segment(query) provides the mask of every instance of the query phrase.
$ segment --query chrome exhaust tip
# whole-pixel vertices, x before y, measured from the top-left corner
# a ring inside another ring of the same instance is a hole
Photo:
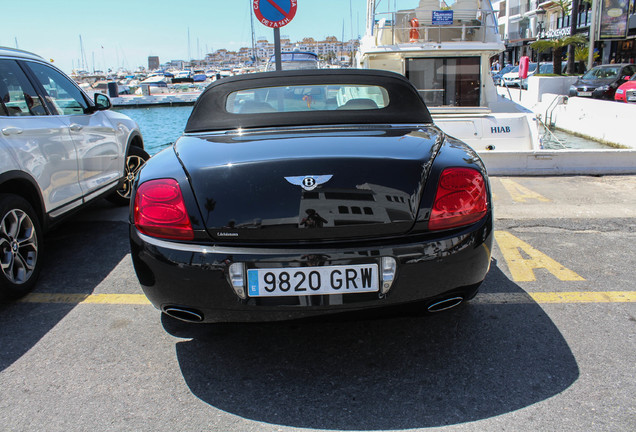
[[[203,322],[203,314],[200,312],[192,309],[181,307],[172,306],[168,306],[163,308],[163,312],[172,317],[183,321],[192,322]]]
[[[447,310],[457,306],[463,302],[464,298],[460,296],[455,296],[457,297],[452,297],[441,300],[434,303],[428,306],[427,310],[430,312],[439,312]]]

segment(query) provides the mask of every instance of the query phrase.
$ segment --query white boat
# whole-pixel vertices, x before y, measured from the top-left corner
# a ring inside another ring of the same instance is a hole
[[[193,82],[192,72],[189,70],[181,70],[174,74],[174,76],[171,81],[173,82],[171,83],[176,83]]]
[[[445,1],[431,0],[413,1],[413,9],[377,12],[375,0],[368,0],[366,33],[361,42],[357,57],[358,67],[390,70],[404,75],[415,85],[425,101],[437,125],[446,133],[466,142],[479,152],[502,150],[507,151],[528,151],[540,148],[540,136],[536,116],[524,107],[498,95],[490,73],[490,59],[506,49],[498,32],[496,18],[489,0],[456,0],[449,9]]]
[[[139,84],[139,88],[135,92],[135,94],[149,94],[166,93],[170,93],[171,91],[168,86],[168,81],[166,77],[162,74],[150,74],[146,79],[142,80]]]
[[[281,70],[303,69],[304,70],[319,69],[320,65],[318,55],[312,52],[300,51],[293,50],[295,51],[281,52]],[[265,70],[268,71],[275,71],[276,69],[275,55],[272,55],[266,65]]]
[[[540,115],[552,118],[556,109],[562,111],[575,103],[566,104],[568,98],[557,94],[544,93],[546,98],[538,111],[536,105],[532,110],[512,101],[521,100],[521,94],[515,97],[499,95],[490,74],[490,59],[503,51],[505,47],[498,32],[497,21],[490,0],[456,0],[451,4],[443,0],[412,0],[413,8],[381,12],[376,9],[381,0],[367,0],[367,27],[356,56],[357,67],[389,70],[403,74],[416,86],[427,104],[435,122],[443,131],[471,145],[482,157],[490,174],[505,175],[625,174],[636,174],[636,148],[622,149],[569,149],[557,141],[561,148],[543,148],[545,143],[555,138],[540,123]],[[604,106],[586,107],[587,111],[593,111],[597,117],[609,110]],[[579,121],[590,123],[583,114]],[[528,93],[532,93],[532,84],[528,82]],[[545,131],[545,138],[541,136],[540,131]],[[565,118],[577,117],[574,111],[571,116]]]

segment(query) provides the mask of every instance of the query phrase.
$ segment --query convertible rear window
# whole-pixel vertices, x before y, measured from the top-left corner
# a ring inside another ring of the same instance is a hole
[[[230,93],[226,101],[226,112],[234,114],[244,114],[313,111],[346,110],[378,110],[389,106],[389,94],[385,88],[374,85],[340,84],[330,84],[328,85],[300,85],[254,88],[237,91]]]
[[[186,133],[256,128],[273,128],[303,126],[381,124],[432,124],[432,119],[422,99],[413,85],[403,76],[392,72],[371,70],[347,69],[317,69],[254,73],[220,79],[209,85],[196,102],[185,129]]]

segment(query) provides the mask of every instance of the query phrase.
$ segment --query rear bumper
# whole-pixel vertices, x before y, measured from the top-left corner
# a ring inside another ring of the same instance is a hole
[[[384,241],[365,245],[294,249],[265,249],[261,248],[205,246],[158,240],[141,235],[133,225],[130,229],[131,250],[134,267],[144,292],[153,305],[160,310],[173,307],[193,310],[202,315],[204,322],[256,322],[290,320],[337,313],[343,313],[421,303],[425,306],[451,294],[470,297],[478,284],[482,282],[489,268],[493,238],[492,214],[490,212],[484,219],[464,229],[424,236],[399,239],[391,243]],[[385,256],[394,257],[398,264],[394,282],[388,294],[370,293],[242,299],[234,292],[229,280],[228,270],[231,263],[244,262],[249,267],[299,267],[309,265],[347,265],[374,262]]]

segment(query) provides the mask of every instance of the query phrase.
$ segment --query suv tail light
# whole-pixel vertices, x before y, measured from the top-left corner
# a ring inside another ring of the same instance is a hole
[[[485,181],[480,172],[469,168],[447,168],[442,173],[439,180],[433,207],[429,221],[429,230],[439,230],[457,227],[474,223],[483,217],[487,211],[487,201]]]
[[[150,236],[181,240],[191,240],[195,237],[185,206],[180,187],[175,179],[159,179],[145,182],[138,187],[134,205],[134,223],[139,231]]]

